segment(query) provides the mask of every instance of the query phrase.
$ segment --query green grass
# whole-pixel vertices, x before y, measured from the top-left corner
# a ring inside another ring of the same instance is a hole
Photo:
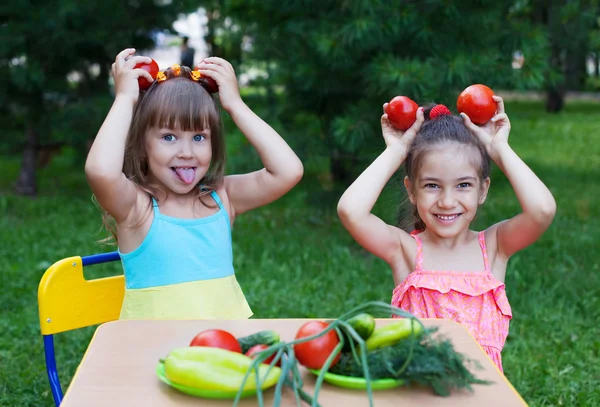
[[[598,104],[570,104],[565,112],[558,115],[545,115],[541,103],[506,103],[513,125],[511,145],[548,185],[557,199],[558,211],[554,224],[538,243],[513,257],[508,268],[506,284],[514,315],[503,357],[506,376],[531,406],[600,406],[600,300],[600,263],[594,252],[600,240],[600,117]],[[390,271],[384,263],[361,250],[342,228],[335,214],[335,207],[342,190],[322,191],[317,164],[309,162],[310,172],[297,188],[276,203],[240,217],[234,227],[235,265],[239,280],[257,317],[334,317],[347,309],[367,300],[389,301],[394,287]],[[0,332],[0,406],[53,406],[45,371],[42,342],[37,317],[37,285],[45,269],[54,261],[74,254],[85,255],[111,250],[96,243],[101,237],[99,213],[92,203],[81,167],[74,166],[72,156],[65,153],[40,173],[40,197],[32,200],[14,196],[9,192],[18,170],[18,158],[3,157],[0,161],[0,275]],[[511,188],[501,173],[494,169],[489,200],[482,208],[475,227],[480,228],[515,214],[519,208]],[[57,335],[59,373],[65,390],[93,333],[94,327]],[[398,201],[401,197],[399,178],[392,180],[376,207],[377,213],[390,222],[394,220]],[[87,272],[88,278],[121,273],[118,265],[92,267]]]

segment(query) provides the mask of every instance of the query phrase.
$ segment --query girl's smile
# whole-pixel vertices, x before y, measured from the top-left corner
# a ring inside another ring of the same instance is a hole
[[[450,143],[442,145],[429,151],[423,157],[416,183],[408,182],[407,187],[411,194],[411,200],[417,207],[418,213],[428,229],[443,237],[455,236],[463,230],[467,230],[471,222],[475,217],[479,205],[484,202],[490,180],[485,180],[483,185],[478,177],[476,162],[477,153],[475,149],[467,148]]]

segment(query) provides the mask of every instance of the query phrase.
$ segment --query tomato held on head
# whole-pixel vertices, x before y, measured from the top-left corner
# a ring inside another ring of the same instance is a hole
[[[245,354],[245,355],[250,357],[254,359],[258,357],[258,353],[264,350],[269,348],[270,347],[264,344],[259,344],[250,348]],[[275,358],[277,352],[275,351],[274,350],[273,354],[266,358],[262,363],[265,364],[270,364]],[[276,363],[276,367],[281,365],[280,360]]]
[[[199,81],[203,82],[205,89],[210,93],[217,93],[219,89],[216,81],[210,77],[206,75],[200,77]]]
[[[409,129],[413,125],[416,120],[416,116],[419,106],[414,101],[407,97],[403,96],[395,96],[388,104],[385,110],[389,121],[392,125],[400,130],[405,131]]]
[[[151,75],[153,79],[156,79],[159,69],[158,65],[156,61],[152,59],[151,63],[139,63],[135,65],[134,69],[142,69],[147,71]],[[140,90],[145,90],[151,86],[152,82],[148,81],[145,77],[138,77],[138,82]]]
[[[494,96],[494,92],[487,86],[480,84],[475,84],[466,88],[459,96],[457,100],[457,108],[460,113],[466,113],[473,123],[480,125],[487,123],[495,114],[497,109],[497,103],[491,98]]]
[[[300,364],[310,369],[321,369],[328,358],[340,341],[337,333],[333,328],[323,335],[317,338],[305,342],[299,343],[293,345],[295,355]],[[327,328],[329,324],[323,321],[309,321],[301,326],[296,335],[295,340],[312,336],[318,334]],[[339,361],[340,355],[339,352],[329,367],[332,367]]]
[[[201,332],[193,338],[189,346],[202,346],[219,348],[241,353],[241,346],[235,337],[230,333],[223,330],[216,329],[212,330],[208,330]]]

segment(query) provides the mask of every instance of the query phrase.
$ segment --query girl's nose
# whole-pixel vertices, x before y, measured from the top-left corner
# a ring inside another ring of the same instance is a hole
[[[452,208],[456,205],[456,200],[452,190],[445,190],[440,197],[439,201],[438,202],[438,206],[441,208]]]
[[[191,158],[193,155],[191,143],[185,141],[179,144],[178,158]]]

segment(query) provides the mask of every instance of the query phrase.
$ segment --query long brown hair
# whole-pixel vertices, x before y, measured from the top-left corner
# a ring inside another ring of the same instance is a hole
[[[475,148],[478,153],[473,162],[474,167],[479,169],[479,178],[482,183],[490,174],[490,159],[485,148],[464,124],[462,117],[450,114],[437,116],[432,120],[429,115],[435,104],[424,107],[424,115],[425,121],[410,145],[408,153],[404,163],[404,170],[413,187],[424,158],[434,145],[439,145],[449,143],[457,144]],[[416,207],[407,199],[409,210],[401,211],[399,226],[408,232],[425,230],[425,224],[420,217]],[[402,212],[410,214],[403,216]]]
[[[123,169],[125,176],[151,197],[157,198],[157,188],[149,182],[145,143],[146,132],[151,128],[161,128],[178,129],[182,131],[199,131],[210,127],[211,133],[212,160],[208,171],[200,181],[201,188],[197,188],[199,198],[204,205],[202,197],[217,189],[223,182],[225,171],[225,145],[223,137],[222,122],[216,99],[198,82],[192,80],[190,68],[181,65],[179,75],[171,67],[165,71],[166,81],[155,81],[145,92],[141,93],[139,99],[134,108],[133,115],[126,142]],[[117,242],[116,226],[112,216],[103,210],[103,224]],[[147,203],[151,206],[150,198]]]

